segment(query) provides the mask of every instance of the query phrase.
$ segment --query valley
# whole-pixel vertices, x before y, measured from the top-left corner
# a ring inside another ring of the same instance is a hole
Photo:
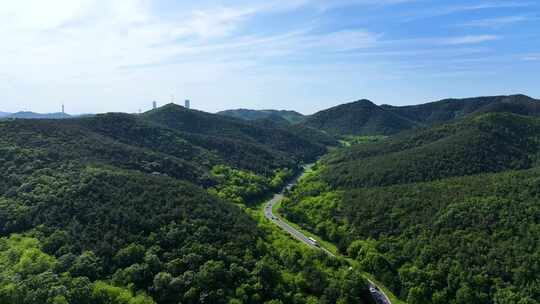
[[[538,303],[539,295],[537,260],[540,253],[539,190],[540,126],[535,99],[514,95],[434,102],[426,105],[402,107],[379,106],[367,101],[351,103],[297,119],[293,111],[271,111],[236,111],[234,115],[248,115],[247,119],[197,111],[171,104],[140,114],[110,113],[65,119],[10,119],[0,121],[0,303],[40,304],[45,303],[154,304],[201,303],[296,303],[411,303]]]

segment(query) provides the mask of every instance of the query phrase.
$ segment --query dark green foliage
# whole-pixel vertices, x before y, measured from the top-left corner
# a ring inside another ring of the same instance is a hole
[[[174,130],[188,133],[195,134],[200,138],[209,139],[226,139],[235,140],[255,145],[262,145],[274,151],[285,153],[292,157],[297,161],[303,160],[310,161],[323,154],[326,150],[324,146],[320,144],[293,134],[282,128],[266,127],[229,117],[192,110],[187,109],[173,104],[170,104],[163,107],[143,114],[143,119]]]
[[[222,111],[216,114],[232,117],[250,121],[262,120],[267,119],[272,120],[270,121],[280,122],[284,121],[290,124],[296,124],[305,121],[305,116],[295,111],[277,110],[260,110],[238,109],[235,110],[230,110]]]
[[[18,177],[45,168],[57,168],[82,164],[95,164],[112,165],[116,167],[150,173],[162,174],[199,183],[206,184],[204,174],[204,167],[177,157],[121,143],[113,139],[95,133],[83,127],[74,124],[69,120],[57,121],[31,120],[17,120],[8,122],[0,122],[0,174],[6,182],[0,183],[0,193],[4,193],[12,186],[19,186]]]
[[[317,113],[308,117],[308,119],[303,123],[307,126],[322,130],[335,135],[388,135],[397,133],[404,130],[416,127],[416,123],[399,116],[378,106],[367,100],[361,100],[356,102],[340,105]]]
[[[367,100],[361,100],[356,102],[340,105],[317,113],[308,117],[303,124],[337,135],[392,135],[407,130],[423,127],[431,126],[485,113],[510,113],[529,116],[540,116],[540,103],[536,100],[524,95],[513,95],[511,96],[504,96],[482,97],[462,99],[448,99],[419,105],[405,106],[394,106],[386,105],[378,106]]]
[[[493,112],[504,112],[532,116],[536,116],[540,115],[540,103],[536,100],[524,95],[513,95],[509,96],[503,96],[481,97],[461,99],[449,99],[418,105],[397,107],[393,106],[383,105],[382,108],[395,114],[423,125],[434,125],[477,114]]]
[[[525,303],[537,303],[540,299],[539,271],[540,245],[539,193],[540,169],[535,169],[528,171],[512,172],[447,179],[435,182],[350,190],[334,193],[327,192],[328,187],[314,179],[306,181],[296,189],[292,200],[283,205],[284,213],[307,228],[340,245],[341,250],[359,261],[362,268],[373,273],[389,287],[412,303],[504,303],[503,298],[529,300]]]
[[[327,168],[323,178],[333,186],[351,188],[358,187],[388,185],[421,181],[427,181],[454,176],[461,176],[489,172],[498,172],[511,169],[523,169],[530,168],[536,160],[540,135],[540,123],[537,118],[527,117],[508,114],[486,114],[462,121],[425,130],[410,132],[376,143],[356,145],[348,149],[339,150],[325,158]]]
[[[85,293],[83,298],[100,303],[133,303],[121,300],[136,296],[119,286],[128,286],[137,291],[144,291],[158,303],[224,303],[234,299],[244,303],[262,303],[276,298],[285,303],[306,303],[310,300],[327,299],[328,303],[333,303],[339,299],[357,299],[366,296],[365,281],[359,279],[351,283],[349,277],[358,274],[354,271],[346,271],[348,265],[332,260],[321,253],[300,249],[297,245],[258,226],[254,220],[232,204],[218,200],[200,188],[171,178],[94,168],[86,168],[81,171],[36,173],[26,179],[28,190],[15,195],[12,200],[27,208],[22,216],[12,215],[11,210],[1,209],[0,213],[12,219],[11,224],[3,227],[4,235],[31,230],[33,235],[41,240],[45,252],[37,251],[30,262],[6,270],[15,274],[24,270],[30,280],[42,279],[38,274],[45,272],[52,276],[51,283],[68,292],[76,277],[87,280],[92,294]],[[19,291],[44,293],[38,299],[46,299],[44,289],[52,286],[21,285]],[[11,288],[10,284],[0,280],[0,296],[6,296],[2,290]],[[2,252],[10,250],[10,246],[2,247],[0,242],[0,265]],[[78,303],[62,293],[67,303]],[[111,283],[96,282],[109,278]],[[23,303],[45,303],[29,300]],[[147,298],[141,295],[140,301]]]
[[[337,244],[339,250],[357,260],[361,268],[375,275],[403,299],[410,303],[540,303],[539,267],[540,249],[540,170],[537,159],[540,125],[538,118],[496,113],[479,115],[451,124],[424,130],[413,131],[375,143],[359,144],[336,152],[324,159],[320,167],[291,192],[291,199],[282,204],[283,212],[289,219]]]
[[[0,269],[0,303],[43,304],[91,304],[264,303],[333,303],[350,299],[365,304],[366,282],[358,278],[358,270],[345,271],[349,266],[302,247],[264,227],[230,201],[232,193],[248,203],[279,187],[292,176],[300,162],[325,152],[324,146],[301,138],[283,129],[261,128],[248,123],[232,124],[227,135],[221,136],[203,131],[186,132],[146,118],[123,114],[107,114],[87,118],[58,121],[33,121],[21,120],[0,122]],[[209,192],[215,192],[227,200],[220,199]],[[222,124],[222,117],[215,124]]]
[[[336,137],[327,133],[327,132],[310,127],[303,124],[295,124],[297,125],[286,126],[286,130],[298,136],[309,140],[313,142],[319,143],[326,146],[338,146],[339,142],[337,141]]]

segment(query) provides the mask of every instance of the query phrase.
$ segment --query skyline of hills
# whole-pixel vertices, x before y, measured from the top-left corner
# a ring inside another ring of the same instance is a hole
[[[110,113],[66,119],[3,119],[0,123],[0,198],[0,247],[10,250],[0,250],[0,286],[7,286],[18,277],[17,292],[4,293],[0,287],[0,302],[11,302],[19,295],[37,292],[37,303],[45,303],[48,295],[44,290],[64,290],[69,303],[79,303],[78,293],[88,299],[111,292],[114,287],[133,296],[148,297],[151,304],[198,303],[201,296],[213,303],[292,303],[370,303],[368,284],[360,273],[369,272],[400,298],[411,303],[494,303],[505,297],[539,299],[539,294],[523,288],[536,285],[535,275],[522,271],[518,265],[529,262],[539,253],[529,246],[535,240],[520,223],[536,226],[540,124],[536,100],[520,95],[444,101],[402,109],[376,105],[366,99],[319,112],[302,123],[292,124],[271,116],[249,120],[198,111],[171,104],[140,114]],[[280,236],[258,215],[267,196],[279,192],[303,165],[321,159],[298,185],[285,193],[282,209],[288,219],[334,244],[341,254],[355,263],[335,260],[318,251],[297,248],[287,235]],[[29,250],[48,263],[27,276],[19,265]],[[86,280],[87,294],[73,291],[80,280]],[[487,264],[481,255],[462,255],[472,249],[490,256]],[[33,280],[50,275],[47,284],[36,286]],[[381,133],[389,136],[348,136],[344,135]],[[464,246],[449,247],[453,238]]]
[[[501,101],[512,99],[514,98],[519,99],[524,103],[527,101],[539,101],[540,99],[523,94],[515,93],[517,94],[485,96],[454,98],[451,97],[434,101],[419,102],[405,105],[393,105],[367,99],[358,99],[357,101],[367,100],[381,108],[398,113],[406,117],[413,114],[405,114],[408,112],[417,112],[419,108],[423,110],[431,108],[435,105],[447,104],[451,104],[450,108],[454,108],[464,107],[464,104],[471,102],[484,101],[478,105],[486,105],[491,102],[484,102],[491,99],[497,99]],[[344,102],[328,108],[320,110],[311,114],[307,114],[301,113],[293,109],[285,109],[281,110],[273,109],[250,109],[246,108],[230,109],[207,113],[217,114],[247,120],[256,120],[280,116],[293,124],[301,122],[308,117],[324,111],[355,102]],[[35,114],[36,116],[61,114],[61,112],[47,112],[43,113],[30,110],[26,110],[6,112],[5,109],[0,109],[0,117],[17,114],[25,115],[26,112],[28,115]],[[75,117],[108,113],[116,113],[112,111],[111,112],[71,114],[67,112],[64,114]],[[476,106],[469,108],[465,107],[465,110],[476,109],[482,108],[480,106]],[[129,112],[121,112],[124,113],[137,114]],[[455,106],[459,104],[462,106]]]

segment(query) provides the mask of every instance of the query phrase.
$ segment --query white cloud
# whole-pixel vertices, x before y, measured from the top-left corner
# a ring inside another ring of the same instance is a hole
[[[459,13],[486,10],[492,9],[511,8],[524,8],[533,6],[538,4],[534,2],[514,1],[499,1],[495,2],[491,1],[489,2],[484,2],[476,4],[461,5],[445,6],[441,6],[431,9],[427,9],[413,12],[409,18],[404,21],[412,21],[420,19],[437,17]]]
[[[441,39],[441,44],[446,45],[457,45],[472,44],[476,44],[490,41],[499,40],[501,37],[494,35],[467,35],[469,36],[453,37],[449,38]]]
[[[525,61],[540,61],[540,54],[529,54],[531,55],[524,56],[522,59]]]
[[[505,16],[507,17],[488,18],[475,20],[459,24],[459,26],[472,27],[485,27],[496,28],[507,25],[532,20],[532,18],[525,16]]]

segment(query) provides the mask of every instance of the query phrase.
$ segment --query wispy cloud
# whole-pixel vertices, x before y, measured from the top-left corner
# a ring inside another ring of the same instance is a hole
[[[477,4],[465,5],[442,6],[438,6],[434,8],[417,11],[411,13],[409,17],[404,20],[407,21],[413,21],[421,19],[431,18],[454,14],[459,13],[492,9],[509,8],[524,8],[534,6],[539,4],[535,2],[501,1],[496,2],[485,2]]]
[[[535,19],[528,16],[506,16],[504,17],[491,18],[481,19],[475,20],[459,24],[458,26],[467,27],[481,27],[498,28],[504,26],[521,22],[529,21]]]
[[[540,53],[538,54],[530,54],[523,57],[522,60],[527,61],[540,61]]]
[[[440,39],[440,43],[444,45],[455,45],[476,44],[491,41],[498,40],[502,38],[500,36],[492,35],[469,35],[467,36],[455,37]]]

